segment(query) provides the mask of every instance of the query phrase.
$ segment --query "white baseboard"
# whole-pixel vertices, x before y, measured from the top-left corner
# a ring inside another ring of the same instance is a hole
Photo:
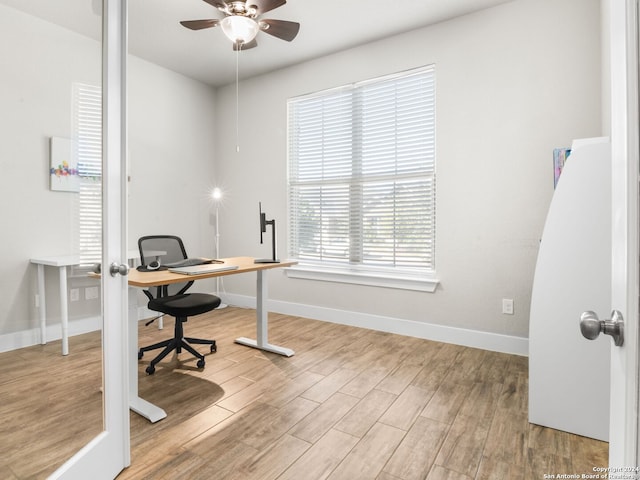
[[[277,313],[298,316],[305,318],[358,327],[391,333],[487,350],[523,356],[528,356],[528,338],[505,335],[460,328],[415,321],[316,306],[269,300],[268,305],[268,310]],[[231,294],[224,294],[224,300],[227,304],[247,308],[255,308],[256,302],[254,297]]]
[[[4,352],[40,344],[40,327],[26,330],[0,335],[0,352]],[[76,335],[83,334],[101,329],[102,319],[99,317],[86,317],[88,318],[74,319],[69,321],[68,329],[70,337]],[[46,325],[46,341],[49,342],[60,340],[62,336],[60,323]]]
[[[16,332],[0,335],[0,353],[26,347],[40,344],[40,327]],[[101,317],[91,317],[75,319],[70,319],[68,327],[69,331],[69,337],[100,330],[102,326],[102,321]],[[60,323],[46,325],[46,339],[47,343],[60,340],[62,336]],[[156,314],[143,306],[138,308],[138,319],[150,318]]]
[[[273,300],[268,300],[268,309],[273,312],[375,330],[493,351],[524,356],[528,356],[528,338],[518,337],[485,332],[369,314]],[[0,335],[0,352],[3,352],[35,345],[40,343],[40,331],[38,327],[29,330]],[[72,336],[101,329],[101,320],[98,316],[92,318],[69,320],[69,335]],[[255,297],[231,294],[224,294],[224,303],[246,308],[256,308]],[[47,325],[47,342],[61,339],[60,324]],[[150,318],[155,314],[144,307],[138,307],[138,319]]]

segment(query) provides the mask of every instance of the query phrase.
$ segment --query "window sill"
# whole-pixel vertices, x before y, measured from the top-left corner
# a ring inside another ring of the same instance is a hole
[[[297,265],[285,269],[286,274],[289,278],[293,278],[362,285],[418,291],[430,293],[434,293],[440,281],[435,278],[424,277],[396,276],[385,273],[363,272],[359,272],[327,268],[323,268],[307,265]]]

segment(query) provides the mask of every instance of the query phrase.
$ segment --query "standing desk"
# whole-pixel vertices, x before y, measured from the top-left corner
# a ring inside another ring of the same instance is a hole
[[[288,348],[270,344],[268,340],[268,311],[266,306],[267,294],[267,270],[295,265],[296,261],[283,261],[279,263],[254,263],[254,257],[234,257],[221,259],[225,264],[237,266],[238,269],[194,275],[185,275],[173,273],[166,270],[161,271],[143,272],[131,270],[128,276],[128,283],[131,290],[129,296],[129,400],[131,410],[145,417],[153,423],[167,416],[164,410],[138,396],[138,338],[137,299],[134,288],[145,288],[182,282],[252,272],[256,272],[256,340],[244,337],[236,338],[236,343],[289,357],[294,355],[294,351]]]

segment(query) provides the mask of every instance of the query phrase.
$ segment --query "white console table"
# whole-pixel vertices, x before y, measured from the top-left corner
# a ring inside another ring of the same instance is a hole
[[[32,257],[29,262],[37,265],[37,285],[39,300],[40,344],[46,344],[46,306],[45,283],[44,266],[57,267],[59,275],[59,290],[61,321],[62,355],[68,355],[69,351],[68,342],[68,320],[67,267],[81,264],[78,255],[62,255],[58,256]],[[139,252],[135,250],[128,251],[128,259],[134,262],[139,259]]]

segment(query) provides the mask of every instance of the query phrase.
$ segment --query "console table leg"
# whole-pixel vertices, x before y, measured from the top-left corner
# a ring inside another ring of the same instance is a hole
[[[60,299],[61,319],[62,351],[62,355],[68,355],[69,351],[68,338],[68,312],[67,277],[66,266],[59,266]]]
[[[44,264],[38,264],[37,267],[38,298],[39,313],[40,329],[41,334],[40,343],[45,346],[46,342],[46,310],[45,287]]]

